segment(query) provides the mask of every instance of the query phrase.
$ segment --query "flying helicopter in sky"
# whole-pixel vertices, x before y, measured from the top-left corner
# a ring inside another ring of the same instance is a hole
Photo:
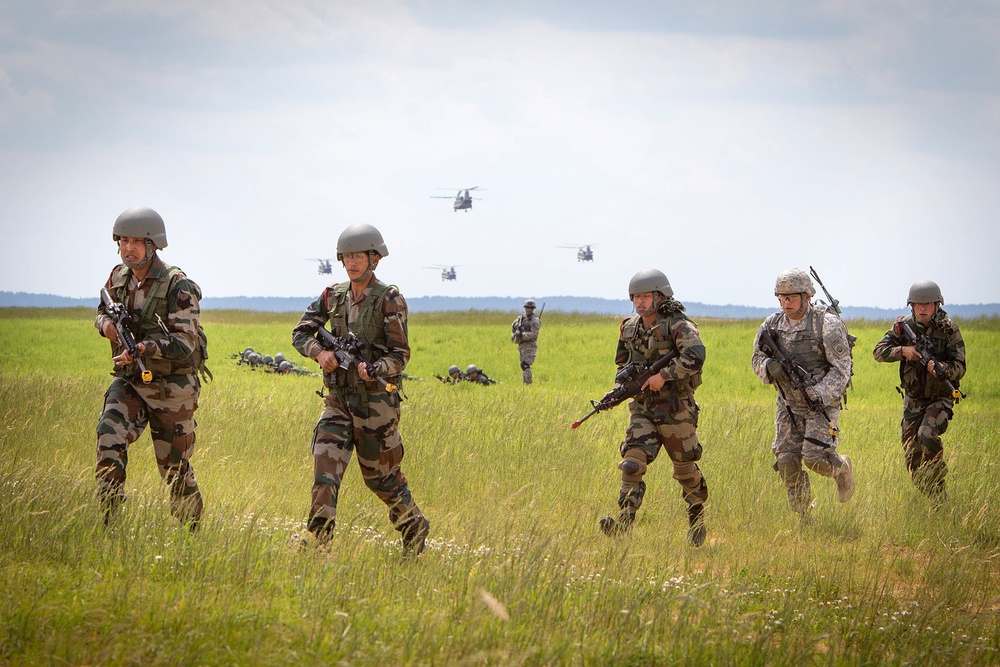
[[[588,244],[584,245],[570,244],[565,244],[556,247],[567,248],[577,248],[577,259],[579,262],[586,261],[592,261],[594,260],[592,247],[595,247],[601,244]]]
[[[319,261],[318,270],[318,274],[332,274],[332,267],[330,259],[317,259],[313,260],[306,260],[309,261]]]
[[[467,211],[471,209],[473,200],[480,200],[481,198],[471,196],[471,191],[479,189],[479,185],[474,187],[463,189],[458,189],[457,193],[454,197],[453,207],[455,212],[463,209]],[[431,196],[431,198],[442,198],[449,199],[452,197],[446,196]],[[439,188],[452,190],[455,188]]]
[[[456,266],[433,265],[434,266],[426,266],[422,268],[441,270],[441,277],[442,281],[453,281],[457,280]]]

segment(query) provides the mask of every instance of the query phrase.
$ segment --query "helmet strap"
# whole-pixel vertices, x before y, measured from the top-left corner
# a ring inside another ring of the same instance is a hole
[[[145,257],[140,263],[131,263],[122,258],[122,262],[127,266],[134,271],[143,269],[148,264],[155,254],[156,248],[150,239],[146,238],[145,241]],[[120,238],[119,240],[119,250],[120,248]]]

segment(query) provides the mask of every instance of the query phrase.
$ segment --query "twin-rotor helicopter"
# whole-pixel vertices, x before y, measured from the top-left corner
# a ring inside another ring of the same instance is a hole
[[[472,191],[479,189],[479,185],[470,188],[460,189],[454,197],[453,206],[454,211],[467,210],[471,209],[473,200],[481,200],[481,198],[472,196]],[[431,198],[439,198],[450,199],[453,197],[447,196],[431,196]],[[455,190],[455,188],[440,188],[438,189]]]
[[[592,262],[594,258],[592,247],[596,246],[601,244],[588,244],[584,245],[570,244],[564,244],[555,247],[566,248],[577,248],[577,258],[578,262],[588,261]]]
[[[453,281],[457,280],[456,266],[434,265],[429,266],[424,266],[423,268],[433,269],[441,271],[441,277],[442,281]]]

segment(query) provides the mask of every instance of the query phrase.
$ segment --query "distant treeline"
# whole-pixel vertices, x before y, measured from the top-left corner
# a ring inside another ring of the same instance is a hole
[[[411,313],[476,310],[519,312],[526,297],[469,297],[428,296],[406,298]],[[202,300],[202,308],[208,310],[239,310],[269,312],[303,312],[315,297],[207,297]],[[631,312],[631,304],[626,300],[568,296],[535,297],[540,307],[544,302],[546,312],[558,311],[626,316]],[[97,307],[98,298],[74,298],[45,294],[0,291],[0,307],[35,307],[40,308]],[[684,301],[688,315],[693,318],[761,319],[778,309],[735,305],[713,305]],[[972,318],[982,316],[1000,316],[1000,303],[985,304],[948,304],[944,307],[950,315],[962,318]],[[891,309],[843,306],[843,315],[848,319],[888,320],[906,313],[905,308]]]

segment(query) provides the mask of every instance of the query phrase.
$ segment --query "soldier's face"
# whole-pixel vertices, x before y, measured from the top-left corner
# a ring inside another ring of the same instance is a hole
[[[146,257],[146,238],[121,237],[119,241],[119,253],[122,259],[126,264],[133,265],[137,265],[143,261]]]
[[[934,315],[937,308],[937,302],[931,302],[929,303],[913,303],[912,305],[915,318],[921,323],[927,323]]]
[[[653,312],[654,300],[654,293],[652,292],[635,293],[632,298],[633,305],[636,313],[643,316],[648,315]]]
[[[365,252],[351,252],[343,255],[342,261],[349,278],[353,281],[363,277],[369,269],[369,255]],[[371,266],[374,268],[374,261]]]
[[[783,294],[777,296],[780,305],[785,315],[792,319],[797,319],[801,317],[804,312],[804,302],[802,294]]]

